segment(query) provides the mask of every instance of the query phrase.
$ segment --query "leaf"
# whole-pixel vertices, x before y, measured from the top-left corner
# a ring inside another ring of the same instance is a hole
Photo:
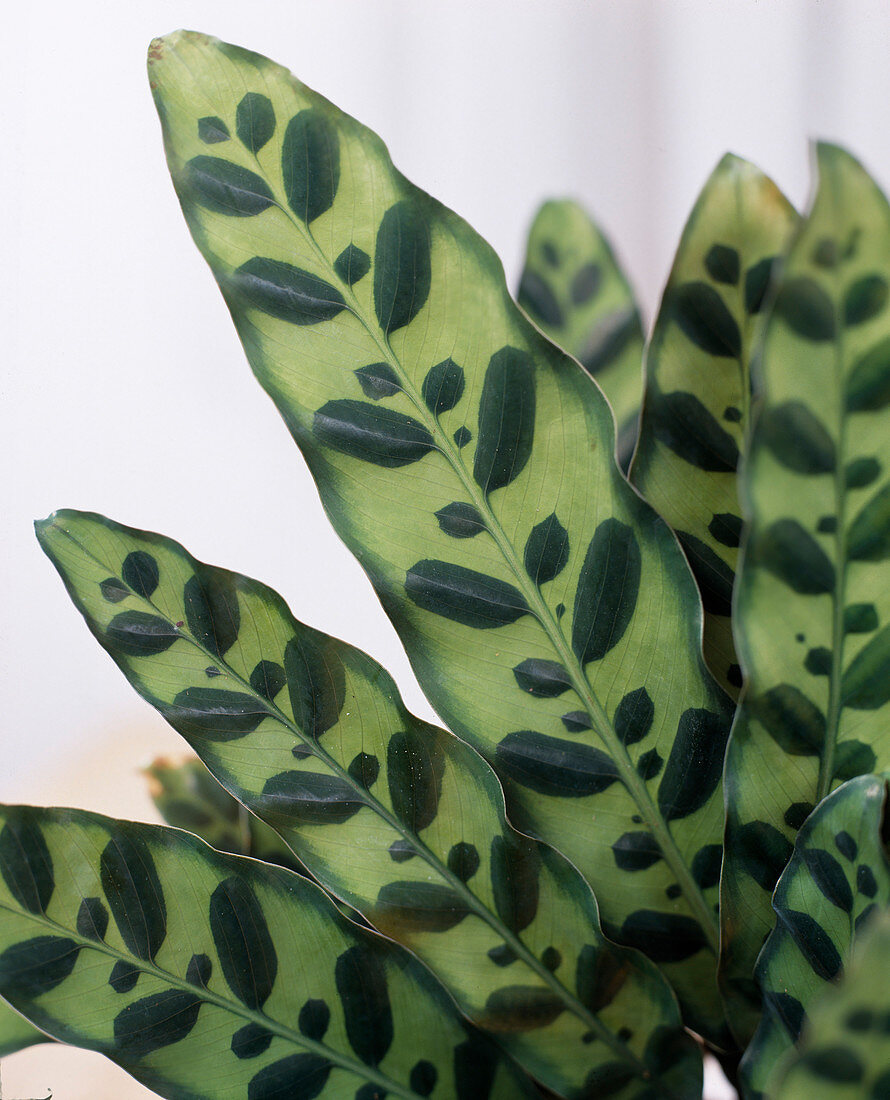
[[[667,824],[656,807],[658,761],[668,759],[681,716],[689,708],[709,710],[725,737],[730,709],[703,669],[698,651],[699,613],[693,585],[674,539],[630,489],[612,460],[613,420],[607,404],[571,360],[542,337],[511,302],[495,255],[466,225],[396,173],[379,139],[271,63],[199,36],[165,38],[161,56],[151,62],[151,79],[163,119],[169,165],[190,224],[222,287],[257,376],[273,396],[308,460],[332,523],[363,564],[404,640],[423,688],[447,724],[497,765],[499,744],[522,730],[564,741],[563,714],[586,709],[591,729],[575,726],[574,741],[606,755],[621,778],[588,798],[577,824],[567,829],[563,796],[510,782],[510,803],[523,829],[559,846],[595,886],[606,919],[619,928],[639,908],[666,916],[679,912],[701,927],[696,955],[670,971],[697,1031],[723,1035],[713,979],[717,939],[713,900],[692,877],[690,867],[701,847],[720,842],[723,808],[717,791],[690,817]],[[279,202],[254,232],[233,237],[231,219],[195,205],[182,185],[182,166],[197,149],[192,100],[227,121],[242,95],[261,89],[275,102],[278,126],[263,155],[266,181]],[[322,111],[338,141],[341,175],[331,207],[313,223],[289,217],[274,146],[288,119],[306,110]],[[292,325],[257,309],[229,289],[231,274],[258,254],[287,262],[335,287],[349,307],[315,326]],[[650,825],[666,856],[639,882],[615,868],[610,846],[626,828],[604,837],[599,821],[627,821],[636,814]],[[553,513],[566,533],[569,557],[557,577],[544,583],[528,573],[524,556],[534,527]],[[649,736],[629,752],[618,740],[611,720],[623,696],[642,687],[648,690],[656,715]],[[553,661],[566,668],[576,697],[538,698],[519,687],[512,669],[528,658]],[[448,359],[462,370],[465,385],[453,408],[433,412],[423,388],[431,370]],[[437,514],[456,501],[476,508],[488,533],[457,540],[441,528]],[[363,402],[356,369],[388,362],[400,387],[391,397]],[[338,277],[335,260],[351,242],[373,257],[370,277],[349,286]]]
[[[778,920],[758,959],[756,974],[764,995],[764,1010],[757,1032],[742,1062],[741,1076],[748,1095],[762,1094],[773,1070],[786,1056],[792,1064],[794,1045],[806,1052],[815,1029],[809,1013],[817,1012],[838,978],[842,987],[858,971],[850,959],[858,959],[860,931],[869,925],[872,910],[890,905],[890,862],[883,837],[886,804],[886,778],[878,775],[864,775],[848,781],[822,802],[801,828],[792,855],[779,880],[772,900]],[[887,1014],[886,973],[879,968],[877,973],[882,975],[880,995]],[[832,1038],[847,1049],[849,1035],[838,1029]],[[840,1054],[835,1065],[839,1073],[845,1062]],[[831,1081],[829,1072],[815,1075]],[[810,1060],[804,1053],[801,1068]]]
[[[796,1049],[785,1057],[769,1081],[769,1094],[779,1100],[832,1100],[843,1091],[855,1089],[857,1095],[879,1097],[890,1087],[890,1043],[886,1023],[890,1000],[887,995],[886,976],[890,960],[890,919],[885,912],[869,920],[856,947],[856,951],[837,987],[829,987],[815,996],[807,1014],[807,1031]]]
[[[52,1041],[49,1037],[30,1023],[5,1003],[0,1000],[0,1057],[5,1057],[33,1045]]]
[[[860,487],[843,472],[865,459],[884,468],[890,460],[886,412],[849,399],[851,392],[870,392],[860,384],[862,357],[890,335],[890,312],[881,313],[860,326],[838,321],[836,336],[830,340],[818,335],[828,328],[812,315],[813,304],[827,297],[833,317],[841,318],[848,289],[867,277],[890,274],[890,207],[862,167],[840,148],[824,145],[818,147],[819,185],[813,205],[783,266],[778,289],[789,283],[795,296],[810,288],[791,322],[787,305],[766,320],[761,368],[764,392],[743,481],[753,518],[736,591],[736,634],[749,682],[727,758],[728,829],[721,901],[724,913],[724,988],[731,999],[737,1036],[746,1041],[756,1026],[760,999],[750,980],[763,940],[774,922],[769,898],[783,862],[780,856],[767,876],[753,875],[748,847],[738,839],[754,825],[781,839],[787,854],[803,816],[845,778],[890,766],[887,673],[890,668],[890,594],[883,551],[885,499],[883,476],[874,487]]]
[[[277,1095],[340,1096],[345,1081],[352,1095],[366,1086],[395,1096],[415,1096],[409,1087],[419,1061],[433,1067],[446,1095],[459,1096],[455,1054],[467,1045],[486,1047],[480,1035],[469,1031],[424,968],[403,951],[340,916],[320,888],[284,869],[217,853],[189,834],[169,829],[117,821],[82,811],[2,808],[2,829],[15,829],[23,813],[43,837],[57,870],[47,914],[25,909],[9,889],[9,863],[0,856],[0,993],[20,1012],[56,1039],[102,1052],[162,1095],[218,1100],[235,1094],[252,1098]],[[102,898],[107,880],[101,860],[108,849],[120,854],[118,871],[137,881],[147,858],[156,869],[156,896],[144,895],[143,922],[164,927],[163,941],[152,959],[132,951],[120,925],[112,920],[101,938],[85,935],[78,914],[83,897]],[[372,973],[374,985],[364,991],[365,1003],[379,1011],[375,1034],[381,1035],[385,1003],[389,1043],[375,1042],[372,1062],[354,978]],[[520,1078],[495,1056],[491,1100],[527,1094]],[[126,988],[111,983],[108,976],[123,965],[135,974]]]
[[[727,528],[741,530],[741,513],[735,472],[748,426],[751,403],[751,367],[764,321],[763,306],[776,259],[783,253],[795,224],[795,213],[775,184],[751,164],[729,154],[721,160],[703,188],[685,228],[654,327],[646,362],[646,383],[639,442],[630,473],[631,481],[680,535],[703,596],[706,615],[704,644],[707,663],[723,686],[735,698],[742,684],[730,623],[732,586],[738,558],[738,537],[722,537]]]
[[[603,1061],[626,1063],[639,1075],[656,1071],[643,1057],[653,1034],[680,1028],[670,989],[645,959],[609,945],[600,931],[593,894],[577,872],[556,853],[515,833],[506,822],[502,791],[492,771],[468,745],[407,713],[388,674],[366,655],[298,623],[276,593],[251,579],[197,563],[179,544],[84,513],[66,512],[39,526],[40,538],[92,630],[134,686],[184,735],[225,789],[281,835],[305,870],[382,932],[411,948],[437,975],[467,1015],[495,1032],[503,1046],[561,1092],[578,1087]],[[271,999],[285,961],[246,897],[227,881],[212,894],[216,954],[235,994],[257,1009]],[[208,588],[233,593],[234,603],[218,604],[226,623],[240,623],[222,658],[209,648],[212,620],[198,638],[181,626],[175,645],[157,659],[132,658],[109,642],[105,625],[124,607],[147,608],[181,622],[186,591],[197,574]],[[547,783],[574,783],[580,794],[617,782],[616,766],[602,751],[570,741],[572,755],[540,763]],[[581,948],[622,974],[606,1026],[577,995],[573,975]],[[560,1011],[540,1027],[497,1018],[498,991],[518,984],[560,1004]],[[229,713],[190,702],[207,681],[219,692],[250,700],[251,722],[234,736]],[[129,587],[120,576],[121,565],[135,551],[151,557],[158,580],[149,599]],[[695,1095],[698,1055],[689,1047],[664,1086],[682,1097]],[[113,575],[127,591],[125,598],[109,603],[100,583]],[[356,990],[363,984],[351,969],[341,981]],[[247,955],[263,961],[249,969],[243,962]],[[367,1038],[366,1054],[383,1040]],[[579,1036],[590,1032],[598,1041],[582,1043]],[[15,881],[32,881],[23,867]],[[355,1012],[377,1018],[376,1008]]]
[[[642,389],[643,336],[641,319],[634,294],[607,240],[584,210],[573,201],[547,201],[537,212],[529,234],[525,263],[518,290],[518,303],[551,340],[576,358],[601,387],[613,408],[617,430],[616,445],[618,462],[626,471],[636,440]]]

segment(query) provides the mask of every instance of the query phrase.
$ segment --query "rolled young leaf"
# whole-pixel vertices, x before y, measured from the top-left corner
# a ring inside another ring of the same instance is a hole
[[[615,415],[617,430],[616,451],[619,464],[626,471],[636,442],[643,383],[643,328],[634,294],[608,243],[594,222],[577,203],[565,199],[546,202],[538,211],[529,234],[525,264],[518,289],[518,302],[528,315],[552,341],[575,357],[604,390]]]
[[[856,1100],[860,1097],[881,1097],[890,1094],[890,997],[887,986],[887,975],[890,970],[890,914],[885,910],[870,917],[857,940],[856,949],[837,985],[830,985],[814,999],[807,1016],[807,1026],[797,1048],[783,1059],[768,1085],[769,1095],[779,1100]]]
[[[727,848],[723,879],[724,975],[740,1040],[746,1041],[755,1028],[760,999],[751,981],[755,960],[773,920],[769,898],[802,820],[837,784],[853,776],[890,767],[890,546],[884,504],[890,490],[890,410],[880,380],[890,377],[890,311],[885,307],[890,276],[890,205],[862,167],[841,148],[818,146],[819,185],[812,208],[784,264],[762,349],[763,401],[742,480],[752,525],[742,561],[736,607],[737,641],[749,681],[727,758]]]
[[[340,917],[320,888],[287,870],[216,852],[187,832],[118,821],[81,811],[6,806],[0,814],[0,994],[47,1033],[68,1043],[102,1052],[163,1097],[204,1100],[372,1097],[509,1100],[529,1094],[521,1078],[478,1033],[470,1033],[426,970],[404,951]]]
[[[359,557],[403,639],[422,687],[452,730],[479,748],[509,782],[511,809],[521,827],[556,846],[574,862],[595,888],[611,935],[663,963],[698,1033],[722,1036],[714,973],[718,937],[714,912],[723,813],[719,785],[729,718],[727,703],[701,664],[698,596],[674,537],[629,487],[614,464],[612,412],[577,364],[543,338],[511,301],[497,257],[467,225],[398,175],[378,138],[269,61],[200,35],[180,33],[153,43],[149,67],[172,175],[190,228],[220,284],[255,372],[274,399],[311,467],[329,516],[346,543]],[[210,112],[229,124],[243,96],[266,94],[278,126],[258,155],[233,140],[218,157],[262,181],[231,185],[232,169],[218,166],[212,187],[197,120]]]
[[[730,695],[737,696],[742,680],[732,640],[731,599],[742,526],[735,473],[747,429],[751,404],[751,362],[757,348],[772,270],[786,249],[796,214],[775,184],[750,163],[729,154],[722,159],[703,188],[685,228],[659,310],[646,360],[646,385],[639,439],[630,479],[676,531],[701,589],[705,612],[705,655],[710,667]]]
[[[408,946],[434,971],[469,1018],[493,1034],[521,1063],[560,1095],[577,1096],[618,1074],[631,1097],[657,1079],[666,1096],[693,1097],[700,1094],[700,1057],[684,1036],[670,989],[644,957],[612,946],[602,937],[590,888],[562,856],[515,833],[505,820],[502,791],[491,769],[468,745],[407,713],[390,676],[367,655],[297,622],[277,593],[253,580],[196,562],[179,544],[84,513],[63,512],[38,526],[39,537],[91,629],[137,690],[181,732],[227,789],[283,836],[310,874],[387,935]],[[135,638],[164,638],[139,651]]]
[[[777,922],[757,962],[757,976],[764,995],[764,1012],[754,1038],[741,1063],[741,1075],[746,1097],[762,1096],[771,1073],[781,1059],[806,1032],[808,1012],[827,988],[843,974],[862,930],[876,912],[890,906],[890,862],[882,833],[885,822],[887,787],[885,776],[867,775],[850,780],[819,805],[801,829],[792,856],[777,885],[773,901]],[[883,975],[886,1004],[886,970]]]

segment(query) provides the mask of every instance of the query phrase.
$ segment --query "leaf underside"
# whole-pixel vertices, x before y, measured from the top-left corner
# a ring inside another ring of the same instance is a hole
[[[120,822],[82,811],[5,807],[0,812],[0,994],[56,1039],[102,1052],[163,1097],[215,1100],[323,1097],[333,1100],[386,1094],[411,1100],[427,1096],[465,1100],[504,1100],[527,1093],[521,1080],[477,1033],[470,1033],[424,968],[401,950],[339,916],[321,890],[289,871],[215,852],[195,838],[178,830]]]
[[[705,656],[710,668],[733,698],[738,695],[742,679],[732,640],[731,603],[742,525],[735,474],[748,425],[751,402],[751,362],[757,348],[773,266],[786,247],[796,217],[777,186],[750,163],[728,154],[718,165],[704,187],[684,231],[656,321],[646,360],[646,385],[639,439],[631,470],[631,481],[676,531],[699,586],[705,609]]]
[[[890,586],[887,581],[890,552],[890,417],[890,310],[886,309],[890,270],[890,207],[865,170],[842,149],[824,144],[818,148],[819,185],[814,204],[784,264],[774,308],[765,330],[762,357],[764,393],[744,480],[752,521],[739,579],[735,626],[749,683],[733,735],[727,763],[727,852],[723,878],[724,978],[739,1039],[746,1042],[756,1025],[760,996],[751,981],[756,956],[774,920],[769,899],[803,819],[835,786],[854,776],[890,767]]]
[[[544,204],[536,215],[529,234],[525,263],[516,299],[528,315],[552,341],[576,358],[602,388],[615,414],[617,460],[626,471],[636,442],[643,383],[642,372],[644,338],[640,313],[632,291],[608,243],[596,225],[577,203],[567,200],[553,200]]]
[[[176,543],[89,514],[62,512],[38,526],[39,537],[94,634],[136,688],[191,744],[224,787],[283,837],[307,872],[386,935],[411,948],[435,973],[471,1020],[494,1035],[521,1064],[560,1095],[579,1095],[606,1073],[625,1073],[621,1097],[644,1095],[653,1077],[674,1097],[696,1096],[701,1060],[682,1034],[671,990],[646,959],[608,944],[599,930],[595,901],[585,881],[561,856],[511,830],[504,815],[502,790],[490,768],[468,745],[407,713],[390,676],[366,654],[296,622],[277,593],[249,578],[201,564]],[[174,780],[162,771],[171,789],[163,806],[176,808]]]
[[[757,977],[763,991],[764,1009],[760,1024],[742,1062],[741,1073],[746,1095],[754,1098],[764,1095],[771,1073],[807,1031],[809,1012],[843,973],[856,947],[859,936],[877,911],[886,911],[890,901],[890,863],[882,834],[886,804],[886,780],[883,776],[867,775],[848,781],[816,809],[799,833],[793,855],[778,882],[773,902],[778,921],[757,961]],[[885,1007],[890,1007],[884,970],[882,986]]]
[[[609,934],[662,962],[696,1031],[724,1038],[714,978],[716,884],[722,816],[719,780],[729,718],[727,703],[706,674],[699,655],[700,610],[692,581],[673,538],[627,486],[614,464],[612,412],[575,363],[542,338],[511,302],[497,258],[468,226],[399,176],[378,139],[270,61],[196,34],[178,34],[155,44],[149,73],[161,117],[170,169],[190,228],[220,284],[255,372],[275,401],[306,457],[336,530],[359,557],[403,639],[421,684],[449,727],[481,750],[507,783],[512,811],[521,827],[560,848],[594,885]],[[237,140],[214,145],[215,166],[208,166],[197,119],[211,113],[230,128],[244,95],[266,95],[277,126],[259,153]],[[626,858],[628,844],[650,848],[647,858]]]

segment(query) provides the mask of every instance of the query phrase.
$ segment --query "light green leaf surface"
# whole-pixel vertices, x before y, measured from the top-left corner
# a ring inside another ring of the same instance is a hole
[[[288,870],[216,852],[187,832],[117,821],[82,811],[5,807],[0,813],[0,993],[21,1012],[57,1039],[104,1053],[149,1087],[175,1100],[285,1100],[353,1100],[385,1095],[413,1100],[507,1100],[526,1095],[522,1081],[478,1034],[470,1034],[426,970],[405,952],[339,916],[322,890]]]
[[[51,1041],[48,1036],[36,1028],[17,1012],[4,1002],[0,1000],[0,1059],[30,1046]]]
[[[509,782],[510,806],[520,826],[559,847],[592,882],[610,933],[662,962],[698,1032],[722,1035],[713,959],[718,940],[714,910],[723,811],[719,783],[729,718],[727,703],[702,666],[698,596],[673,536],[627,485],[613,461],[613,419],[606,402],[577,365],[538,333],[512,302],[495,254],[468,226],[397,174],[380,140],[270,61],[194,33],[180,33],[153,43],[149,66],[172,174],[189,225],[222,288],[255,373],[274,399],[307,459],[335,528],[361,561],[405,643],[421,685],[450,727],[481,750]],[[232,132],[238,105],[246,95],[266,95],[277,123],[272,137],[256,155],[236,138],[206,150],[198,119],[219,116]]]
[[[633,460],[630,479],[676,531],[698,582],[705,609],[705,657],[727,692],[736,697],[742,682],[732,640],[731,599],[742,526],[735,472],[744,443],[751,405],[751,361],[756,353],[771,273],[776,259],[784,252],[795,221],[795,213],[775,184],[750,163],[727,154],[707,181],[685,228],[659,310],[646,360],[646,386],[638,447]]]
[[[149,782],[149,792],[155,805],[167,824],[193,833],[219,851],[248,856],[305,873],[305,869],[294,856],[292,851],[276,832],[249,811],[221,786],[200,760],[193,758],[175,762],[160,757],[144,770]]]
[[[643,385],[643,358],[644,338],[640,314],[632,291],[605,237],[583,208],[571,200],[552,200],[541,206],[530,229],[525,264],[518,291],[518,303],[552,341],[575,357],[603,389],[613,410],[617,426],[616,449],[620,467],[627,469],[636,442]]]
[[[890,906],[890,863],[882,832],[886,808],[886,781],[882,776],[867,775],[848,781],[820,805],[801,828],[792,857],[777,884],[773,902],[778,921],[757,962],[757,977],[764,994],[764,1010],[757,1032],[743,1059],[740,1072],[747,1097],[762,1097],[771,1073],[806,1028],[807,1014],[826,989],[843,973],[861,931],[875,912]]]
[[[890,310],[886,309],[890,264],[890,207],[867,173],[842,149],[824,144],[818,148],[819,185],[814,205],[784,265],[775,308],[765,330],[762,368],[764,393],[744,480],[751,529],[740,573],[735,626],[749,685],[733,735],[727,766],[727,852],[723,881],[725,976],[740,1039],[747,1040],[756,1024],[759,997],[750,980],[756,957],[773,922],[769,897],[803,819],[835,785],[856,775],[890,767],[890,527],[884,503],[890,492]]]
[[[684,1035],[670,988],[643,956],[611,946],[599,931],[595,901],[585,881],[562,857],[512,831],[505,818],[502,791],[491,769],[467,744],[407,713],[391,678],[369,656],[297,622],[276,592],[243,576],[197,563],[179,544],[84,513],[63,512],[38,526],[39,537],[95,635],[135,687],[186,738],[226,788],[283,836],[310,874],[386,934],[411,948],[438,976],[473,1022],[492,1033],[526,1067],[560,1095],[580,1095],[624,1074],[623,1098],[645,1095],[651,1078],[658,1078],[666,1096],[693,1097],[700,1091],[700,1057]]]
[[[890,994],[886,977],[890,971],[890,914],[886,910],[871,917],[858,940],[854,953],[837,987],[829,986],[814,1000],[799,1047],[783,1061],[768,1085],[768,1094],[778,1100],[877,1100],[890,1094]]]

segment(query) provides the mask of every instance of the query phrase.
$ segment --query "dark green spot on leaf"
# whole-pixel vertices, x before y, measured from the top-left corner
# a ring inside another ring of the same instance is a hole
[[[670,301],[675,319],[687,338],[711,356],[737,358],[741,351],[741,336],[738,325],[718,292],[707,283],[694,281],[682,284],[673,291]]]
[[[422,383],[422,398],[434,416],[449,411],[459,403],[465,388],[464,370],[451,359],[447,358],[430,369]]]
[[[741,267],[739,253],[735,248],[715,243],[706,254],[704,262],[707,272],[714,281],[728,285],[736,285],[740,279]]]
[[[334,262],[334,269],[339,278],[348,285],[352,286],[363,278],[370,271],[371,261],[369,255],[351,242],[338,256]]]
[[[417,461],[435,448],[432,437],[426,428],[412,417],[390,409],[351,399],[341,399],[328,402],[315,413],[313,428],[316,436],[321,442],[341,453],[384,468],[398,468]]]
[[[374,303],[377,320],[387,336],[410,323],[427,301],[431,284],[431,247],[429,227],[419,210],[409,202],[403,201],[394,205],[385,213],[377,234],[374,267]]]
[[[473,505],[462,502],[453,502],[435,513],[440,529],[449,536],[460,539],[473,537],[486,529],[484,520],[478,511]]]
[[[530,731],[521,731],[507,735],[496,748],[496,757],[499,768],[507,778],[538,793],[559,797],[579,798],[597,794],[611,786],[618,778],[617,767],[611,759],[599,749]]]
[[[185,170],[187,187],[195,201],[212,212],[235,217],[245,217],[257,215],[274,204],[274,197],[266,182],[257,174],[228,160],[203,155],[194,158],[187,163]]]
[[[658,440],[685,461],[703,470],[714,472],[735,472],[739,459],[738,445],[732,435],[722,428],[710,411],[692,394],[682,390],[667,394],[656,394],[649,402],[648,409],[652,431]]]
[[[244,95],[238,104],[236,111],[236,131],[239,139],[251,153],[256,154],[265,146],[274,133],[276,122],[273,106],[269,98],[263,94],[251,92]]]
[[[385,362],[381,362],[364,366],[354,371],[365,396],[375,401],[392,396],[401,390],[401,385],[397,375],[391,366]]]
[[[333,125],[319,109],[305,109],[289,120],[282,143],[282,169],[284,188],[288,204],[296,215],[307,225],[330,208],[333,203],[339,184],[340,170],[339,140]]]
[[[425,610],[465,625],[479,629],[490,629],[510,624],[529,612],[524,598],[517,588],[506,582],[465,567],[435,560],[423,560],[407,571],[405,588],[408,596],[415,604]]]

